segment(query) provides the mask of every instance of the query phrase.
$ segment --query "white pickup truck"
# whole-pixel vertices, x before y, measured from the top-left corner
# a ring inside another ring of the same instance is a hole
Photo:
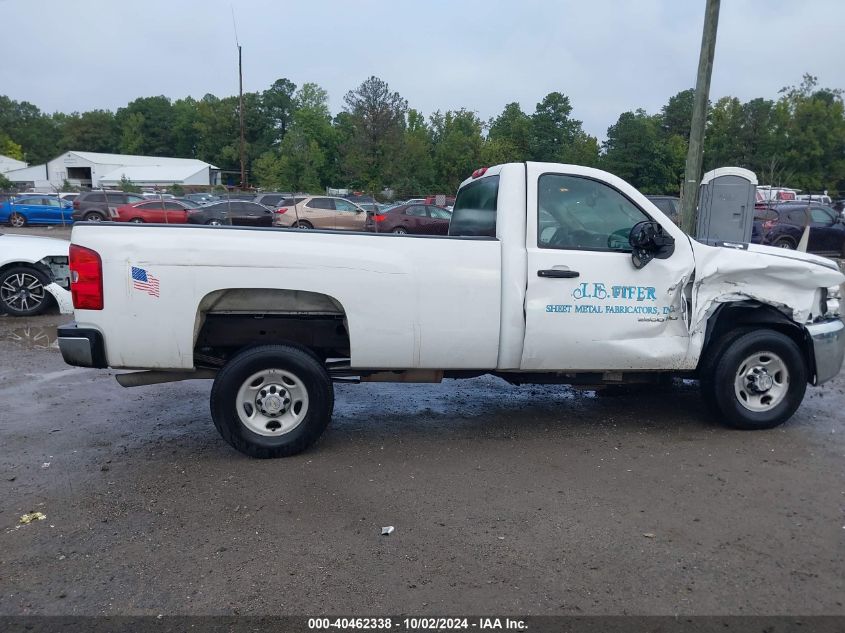
[[[311,445],[328,425],[333,409],[333,381],[428,382],[493,374],[513,383],[555,383],[590,386],[656,381],[667,374],[699,378],[706,404],[723,423],[743,429],[770,428],[788,419],[800,405],[808,383],[817,385],[836,376],[842,365],[845,341],[837,296],[843,276],[833,261],[797,252],[745,244],[704,245],[688,237],[632,186],[607,172],[579,166],[528,162],[479,169],[459,188],[448,236],[415,236],[287,229],[82,223],[73,226],[70,263],[76,323],[59,328],[59,344],[65,360],[72,365],[147,370],[117,375],[123,386],[212,377],[211,415],[222,436],[238,450],[258,458],[291,455]]]

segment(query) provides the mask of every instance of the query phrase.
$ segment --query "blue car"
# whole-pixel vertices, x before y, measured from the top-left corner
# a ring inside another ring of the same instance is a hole
[[[65,201],[53,196],[32,194],[23,196],[18,196],[13,199],[0,203],[0,223],[18,227],[29,225],[65,224],[69,225],[73,223],[72,216],[72,203]]]

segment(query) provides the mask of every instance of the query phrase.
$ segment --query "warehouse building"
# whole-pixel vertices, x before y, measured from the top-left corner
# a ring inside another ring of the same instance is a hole
[[[10,171],[26,168],[28,163],[4,155],[0,155],[0,174],[4,174]]]
[[[166,187],[178,184],[187,187],[206,187],[220,184],[220,170],[213,165],[196,159],[142,156],[74,151],[69,151],[45,164],[9,171],[4,176],[17,185],[43,191],[51,191],[61,188],[66,180],[72,186],[83,188],[108,188],[118,186],[124,178],[141,187]]]

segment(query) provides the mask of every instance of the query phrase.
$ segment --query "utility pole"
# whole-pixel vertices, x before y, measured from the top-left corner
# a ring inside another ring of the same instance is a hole
[[[718,23],[720,0],[706,0],[706,8],[694,99],[691,127],[684,179],[681,195],[681,227],[688,235],[692,235],[695,230],[697,222],[696,205],[700,180],[702,173],[704,135]]]
[[[239,107],[240,129],[240,156],[241,178],[241,190],[246,189],[247,185],[246,179],[245,162],[245,145],[244,122],[243,82],[242,71],[242,47],[238,43],[239,73]]]

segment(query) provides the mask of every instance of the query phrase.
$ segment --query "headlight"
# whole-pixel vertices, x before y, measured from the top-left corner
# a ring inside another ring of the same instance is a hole
[[[831,287],[821,289],[821,293],[820,312],[824,317],[829,318],[839,316],[840,312],[840,286],[833,286]]]

